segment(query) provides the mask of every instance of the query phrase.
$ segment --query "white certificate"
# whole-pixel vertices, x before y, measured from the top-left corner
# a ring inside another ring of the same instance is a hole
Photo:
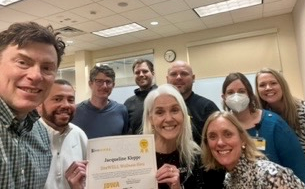
[[[152,135],[121,135],[123,136],[104,137],[88,140],[87,157],[89,161],[87,169],[86,186],[87,189],[157,189],[158,185],[155,177],[157,169],[154,136]]]

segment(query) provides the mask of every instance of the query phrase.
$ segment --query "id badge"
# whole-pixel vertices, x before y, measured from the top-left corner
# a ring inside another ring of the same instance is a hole
[[[253,138],[253,139],[255,143],[256,148],[259,150],[265,151],[266,147],[266,140],[264,138],[260,137],[257,137]]]

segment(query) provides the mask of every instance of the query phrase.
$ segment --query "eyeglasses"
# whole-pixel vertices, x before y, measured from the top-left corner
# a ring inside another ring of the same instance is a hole
[[[106,86],[111,86],[113,83],[113,81],[109,80],[98,79],[94,79],[94,83],[95,82],[97,86],[104,86],[102,85],[106,84]]]

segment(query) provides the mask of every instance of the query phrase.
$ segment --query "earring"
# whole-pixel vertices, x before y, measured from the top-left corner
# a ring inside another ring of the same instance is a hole
[[[245,149],[247,147],[244,145],[242,145],[242,149]]]

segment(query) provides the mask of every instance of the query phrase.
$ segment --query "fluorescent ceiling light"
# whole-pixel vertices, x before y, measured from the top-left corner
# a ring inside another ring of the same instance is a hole
[[[146,28],[136,23],[132,23],[130,24],[129,24],[112,28],[107,29],[95,32],[91,32],[94,34],[104,37],[111,37],[124,34],[138,31],[143,30],[147,29]]]
[[[157,25],[160,24],[156,21],[153,21],[149,24],[153,25]]]
[[[20,1],[22,0],[0,0],[0,5],[5,6],[6,6],[13,3]]]
[[[230,11],[243,8],[252,6],[262,4],[262,0],[228,0],[226,1],[225,1],[200,7],[194,9],[197,14],[201,17],[203,17],[216,14]]]

